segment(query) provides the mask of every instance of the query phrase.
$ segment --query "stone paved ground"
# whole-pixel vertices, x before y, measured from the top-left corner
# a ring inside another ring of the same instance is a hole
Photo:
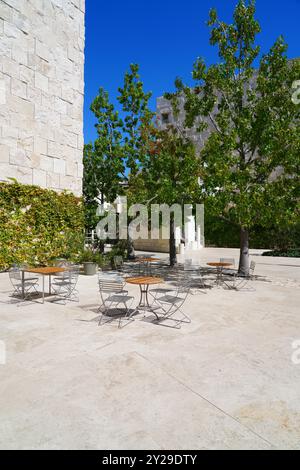
[[[299,293],[300,273],[300,259],[262,258],[256,250],[251,255],[257,263],[258,280],[253,282],[254,291],[237,292],[214,288],[203,291],[194,289],[185,306],[185,310],[191,317],[192,323],[176,330],[153,324],[141,317],[119,331],[115,324],[97,326],[95,309],[99,303],[96,278],[79,277],[80,303],[64,306],[50,303],[15,305],[9,304],[10,285],[7,274],[0,274],[0,340],[6,342],[6,365],[0,365],[0,448],[5,449],[189,449],[243,449],[300,448],[300,366],[292,362],[292,343],[300,337]],[[238,256],[237,250],[205,249],[198,253],[202,266],[223,256]],[[128,290],[137,297],[138,289],[130,285]]]

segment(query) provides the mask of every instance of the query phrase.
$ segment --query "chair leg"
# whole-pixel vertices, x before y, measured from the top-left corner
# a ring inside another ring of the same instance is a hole
[[[98,326],[100,326],[106,323],[108,323],[112,321],[114,319],[108,320],[107,321],[103,323],[102,321],[103,319],[106,315],[106,314],[109,310],[109,308],[106,308],[103,302],[102,306],[101,304],[98,310],[99,311],[101,316],[100,317],[98,324]],[[101,309],[103,306],[104,308],[104,309],[102,312]]]
[[[182,323],[186,323],[187,324],[191,323],[191,319],[188,315],[184,313],[180,306],[173,310],[172,311],[172,307],[168,310],[161,305],[162,309],[165,313],[160,316],[156,315],[157,319],[156,318],[155,323],[161,324],[163,322],[169,320],[175,322],[175,326],[166,325],[162,325],[172,328],[180,329]],[[183,318],[176,318],[174,317],[179,311]]]

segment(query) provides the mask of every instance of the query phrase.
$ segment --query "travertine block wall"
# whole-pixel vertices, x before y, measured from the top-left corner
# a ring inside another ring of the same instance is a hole
[[[84,22],[85,0],[0,0],[0,181],[12,177],[23,183],[33,184],[58,190],[67,189],[77,194],[81,194],[82,178],[84,67],[84,39],[85,35]]]
[[[199,123],[198,121],[192,128],[186,128],[184,124],[185,122],[185,109],[184,111],[185,99],[183,95],[179,99],[179,114],[175,119],[174,115],[172,105],[166,98],[162,97],[157,98],[157,105],[156,110],[158,121],[158,125],[161,129],[165,128],[168,124],[175,125],[175,122],[180,128],[184,129],[185,136],[193,142],[198,152],[202,150],[206,141],[210,134],[214,129],[209,119],[204,117],[203,121],[209,126],[201,134],[197,130]],[[164,122],[163,116],[168,117],[167,122]]]

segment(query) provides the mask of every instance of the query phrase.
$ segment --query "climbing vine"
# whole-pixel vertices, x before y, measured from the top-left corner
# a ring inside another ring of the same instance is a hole
[[[4,270],[14,263],[27,263],[31,265],[47,264],[54,258],[62,257],[75,260],[82,250],[84,233],[84,221],[82,200],[71,193],[67,192],[58,193],[52,190],[30,185],[23,185],[14,180],[13,182],[0,182],[0,269]]]

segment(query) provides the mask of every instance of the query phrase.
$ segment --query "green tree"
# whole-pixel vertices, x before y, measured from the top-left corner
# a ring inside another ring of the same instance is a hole
[[[123,147],[126,166],[131,175],[135,175],[139,171],[139,167],[145,157],[147,150],[145,135],[152,121],[155,114],[149,109],[149,101],[152,95],[152,92],[145,93],[143,83],[140,79],[138,64],[130,64],[130,71],[125,73],[123,87],[118,88],[119,93],[118,100],[122,107],[122,111],[124,114],[123,125],[124,147]]]
[[[84,148],[84,158],[83,156],[84,169],[83,192],[86,210],[86,226],[94,229],[98,221],[96,214],[97,207],[105,201],[110,203],[114,202],[120,191],[120,184],[122,180],[122,175],[125,171],[123,147],[123,138],[122,131],[123,123],[114,107],[110,102],[108,93],[101,87],[99,93],[93,102],[90,108],[97,120],[96,128],[98,136],[94,143],[87,144]]]
[[[98,95],[93,102],[90,108],[97,119],[96,125],[98,136],[94,143],[87,144],[84,149],[84,197],[86,208],[86,222],[88,227],[95,227],[98,221],[95,213],[99,203],[103,204],[104,200],[113,203],[117,196],[129,195],[129,204],[136,202],[136,193],[132,186],[134,176],[138,174],[141,164],[145,157],[147,150],[145,138],[146,134],[154,115],[149,108],[149,101],[152,93],[146,93],[139,75],[139,66],[131,63],[129,71],[125,73],[123,87],[119,88],[119,94],[118,99],[123,119],[121,119],[119,113],[111,103],[107,92],[101,88]],[[134,257],[133,241],[128,236],[128,257]]]
[[[124,139],[123,149],[124,161],[127,171],[126,177],[124,174],[124,180],[127,184],[124,188],[127,195],[129,204],[136,202],[136,192],[132,186],[136,180],[135,177],[140,170],[142,164],[146,157],[148,149],[147,144],[147,134],[153,118],[154,114],[149,107],[149,101],[152,95],[152,92],[145,93],[143,83],[140,79],[139,70],[139,65],[135,64],[130,64],[130,71],[125,73],[123,87],[119,87],[119,93],[118,100],[122,107],[122,111],[124,115],[122,131]],[[131,258],[135,257],[134,251],[133,242],[128,232],[128,257]]]
[[[159,130],[152,128],[148,142],[149,150],[147,157],[143,162],[140,173],[137,177],[137,181],[136,186],[141,193],[141,197],[153,201],[157,204],[166,204],[171,207],[175,204],[179,205],[183,208],[184,204],[192,204],[199,200],[200,194],[199,179],[202,170],[200,161],[195,152],[195,147],[182,133],[179,129],[173,126],[169,126],[163,130]],[[174,266],[177,261],[176,253],[175,228],[174,211],[170,212],[170,230],[169,247],[170,265]]]
[[[260,31],[260,26],[255,17],[255,1],[247,2],[240,0],[235,8],[233,23],[227,24],[219,19],[215,9],[211,10],[208,24],[211,30],[210,45],[218,47],[219,63],[207,67],[203,59],[198,58],[194,65],[193,76],[195,87],[189,88],[177,79],[177,94],[166,96],[176,104],[177,96],[185,95],[186,126],[190,127],[195,126],[200,134],[209,125],[211,132],[201,153],[201,159],[204,170],[203,187],[206,202],[214,213],[234,224],[239,228],[241,242],[239,271],[243,276],[249,272],[249,234],[253,226],[258,223],[265,227],[277,221],[289,225],[299,216],[299,193],[300,107],[292,102],[292,84],[300,75],[299,62],[287,60],[287,46],[282,37],[278,38],[268,53],[260,57],[260,48],[256,42],[256,36]]]

